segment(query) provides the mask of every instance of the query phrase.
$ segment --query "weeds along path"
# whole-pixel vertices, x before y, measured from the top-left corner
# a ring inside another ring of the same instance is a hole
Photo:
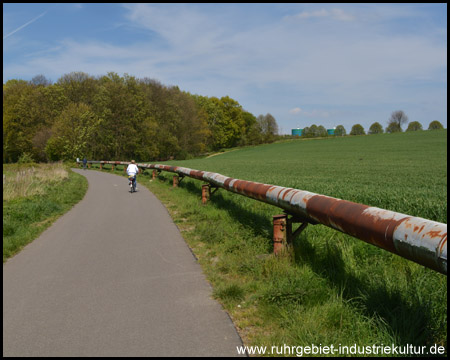
[[[211,299],[211,289],[200,268],[167,211],[151,192],[142,185],[135,194],[128,193],[127,178],[95,171],[74,170],[88,178],[89,188],[84,199],[18,254],[3,265],[3,356],[237,356],[236,347],[242,343],[229,317],[217,302]]]

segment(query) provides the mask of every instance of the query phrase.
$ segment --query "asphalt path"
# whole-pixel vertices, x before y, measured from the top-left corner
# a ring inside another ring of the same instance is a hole
[[[138,185],[138,193],[128,193],[127,178],[96,171],[74,169],[87,178],[89,185],[86,197],[60,218],[39,237],[3,265],[3,356],[159,356],[238,356],[236,347],[242,345],[241,339],[227,314],[211,296],[212,290],[200,267],[165,208],[147,188]]]

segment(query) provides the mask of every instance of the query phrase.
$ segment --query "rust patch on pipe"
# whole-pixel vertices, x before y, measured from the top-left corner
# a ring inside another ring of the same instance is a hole
[[[430,231],[425,234],[425,235],[429,235],[427,236],[431,238],[446,237],[447,234],[442,234],[441,231]]]
[[[230,184],[233,180],[237,180],[232,178],[227,178],[224,183],[225,184],[223,184],[225,188],[230,188]]]
[[[289,189],[285,191],[284,192],[284,193],[282,197],[283,200],[285,200],[287,194],[293,190],[294,189]]]
[[[255,198],[262,201],[266,199],[266,194],[267,192],[271,187],[272,186],[259,183],[237,180],[234,185],[237,190],[241,193],[244,194],[249,197]]]
[[[321,195],[317,195],[310,198],[307,202],[307,213],[319,222],[382,248],[395,253],[397,252],[393,243],[393,233],[398,224],[407,218],[399,220],[393,219],[388,216],[382,217],[372,214],[366,210],[370,208],[369,206],[348,201],[336,199]]]
[[[196,170],[192,170],[189,172],[189,176],[190,176],[197,179],[202,180],[203,178],[204,173],[205,172]]]

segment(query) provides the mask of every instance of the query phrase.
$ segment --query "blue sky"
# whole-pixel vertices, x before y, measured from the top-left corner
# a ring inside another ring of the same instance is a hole
[[[104,75],[111,71],[141,78],[153,78],[166,85],[174,85],[193,94],[220,97],[229,95],[256,116],[269,113],[275,117],[282,133],[290,133],[291,129],[314,124],[332,128],[342,123],[349,133],[352,125],[359,123],[367,130],[375,120],[386,126],[391,113],[402,109],[412,121],[420,121],[425,129],[432,120],[438,120],[447,128],[447,4],[234,4],[85,4],[30,4],[3,4],[3,81],[14,79],[29,80],[40,73],[55,83],[64,74],[80,70],[94,76]]]

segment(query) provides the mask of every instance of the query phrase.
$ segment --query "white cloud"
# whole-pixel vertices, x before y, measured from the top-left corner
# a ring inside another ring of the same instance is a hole
[[[348,13],[347,13],[341,9],[332,9],[331,12],[332,19],[333,18],[340,21],[351,21],[355,20],[355,17],[352,15]]]
[[[293,19],[299,19],[324,18],[329,18],[340,21],[351,21],[355,20],[355,16],[349,13],[344,11],[345,10],[335,8],[335,9],[328,10],[324,9],[312,11],[304,11],[299,13],[295,15],[285,16],[284,20]]]
[[[200,52],[207,53],[220,48],[222,43],[220,39],[222,32],[219,25],[214,18],[183,4],[170,4],[166,6],[145,4],[127,4],[123,7],[128,10],[126,17],[134,25],[156,33],[160,36],[171,49],[175,49],[180,54],[187,56],[200,53]]]
[[[290,110],[289,113],[293,115],[298,115],[302,117],[313,118],[326,118],[330,117],[330,112],[326,110],[314,109],[310,111],[305,111],[298,107],[297,107]]]
[[[322,9],[323,10],[319,10],[311,12],[307,12],[305,11],[298,14],[293,17],[295,17],[301,19],[313,18],[318,17],[325,17],[329,16],[329,11]]]

